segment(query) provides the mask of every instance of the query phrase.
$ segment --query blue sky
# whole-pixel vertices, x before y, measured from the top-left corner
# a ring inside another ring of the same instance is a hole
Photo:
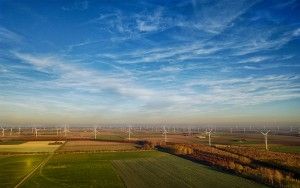
[[[159,122],[163,121],[184,123],[197,122],[207,123],[218,122],[254,122],[258,121],[279,122],[299,122],[300,106],[300,1],[295,0],[283,1],[228,0],[224,1],[205,0],[179,1],[31,1],[12,1],[0,0],[0,119],[9,122],[78,122],[84,123],[107,122]]]

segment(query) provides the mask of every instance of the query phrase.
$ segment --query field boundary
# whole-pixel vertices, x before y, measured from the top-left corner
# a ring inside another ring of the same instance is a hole
[[[14,188],[18,188],[19,187],[28,179],[40,168],[44,166],[52,157],[54,154],[55,153],[52,153],[44,160],[35,168],[24,177],[18,184],[14,186]]]
[[[18,188],[19,187],[33,175],[34,175],[34,174],[37,170],[42,168],[53,156],[54,155],[56,150],[64,145],[67,142],[63,142],[65,143],[63,144],[56,149],[55,151],[51,152],[49,156],[44,160],[35,168],[31,171],[23,178],[22,179],[18,184],[14,186],[14,188]]]

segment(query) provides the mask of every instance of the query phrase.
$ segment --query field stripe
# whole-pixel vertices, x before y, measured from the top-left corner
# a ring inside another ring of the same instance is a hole
[[[43,161],[35,168],[22,179],[14,188],[18,188],[19,187],[34,174],[38,169],[42,167],[51,159],[54,154],[54,152],[52,153]]]

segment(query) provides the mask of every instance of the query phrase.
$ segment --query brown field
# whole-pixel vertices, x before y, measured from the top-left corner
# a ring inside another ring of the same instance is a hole
[[[84,141],[69,141],[56,152],[84,152],[91,151],[89,152],[106,151],[130,151],[137,150],[139,146],[133,143],[112,142],[98,141],[93,141],[88,140]]]

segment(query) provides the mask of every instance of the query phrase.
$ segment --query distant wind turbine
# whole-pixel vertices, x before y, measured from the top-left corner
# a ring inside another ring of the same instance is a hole
[[[64,127],[64,131],[63,129],[64,135],[66,137],[67,137],[67,133],[70,132],[69,129],[65,123]]]
[[[5,135],[5,131],[6,129],[1,126],[2,132],[2,137],[6,136]]]
[[[93,130],[94,134],[94,138],[96,141],[97,135],[97,134],[99,131],[98,132],[97,127],[94,127],[94,132]]]
[[[268,150],[268,133],[271,131],[269,130],[266,132],[261,132],[263,131],[259,132],[264,136],[265,144],[265,149]]]
[[[165,144],[167,141],[167,133],[168,133],[164,125],[163,128],[163,132]]]
[[[205,131],[205,134],[208,134],[208,138],[209,146],[211,146],[211,137],[212,129],[208,130],[210,131]]]
[[[131,126],[129,126],[128,129],[127,133],[128,131],[128,140],[132,139],[131,138],[131,135],[132,131],[131,130]]]
[[[36,139],[37,138],[39,129],[35,128],[34,129]]]

